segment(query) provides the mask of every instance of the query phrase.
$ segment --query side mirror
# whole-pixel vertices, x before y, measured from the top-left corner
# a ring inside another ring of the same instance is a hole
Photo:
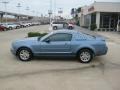
[[[50,39],[48,39],[44,41],[47,43],[50,43]]]
[[[40,38],[39,36],[37,40],[40,41],[41,40],[41,36]]]

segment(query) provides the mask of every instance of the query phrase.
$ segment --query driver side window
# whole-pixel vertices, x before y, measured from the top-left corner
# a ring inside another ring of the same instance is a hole
[[[72,37],[72,35],[71,34],[61,33],[57,33],[59,34],[55,34],[50,36],[43,41],[45,41],[49,40],[53,42],[56,41],[71,41]]]

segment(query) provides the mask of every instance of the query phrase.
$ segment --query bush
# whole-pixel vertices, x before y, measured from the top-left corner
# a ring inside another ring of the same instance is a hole
[[[86,26],[82,26],[82,28],[88,29],[90,27]]]
[[[93,32],[96,28],[97,30],[97,25],[95,24],[91,24],[90,28]]]
[[[78,26],[80,26],[80,22],[78,20],[76,24]]]
[[[46,35],[48,33],[44,33],[34,32],[29,32],[28,35],[28,37],[41,37]]]

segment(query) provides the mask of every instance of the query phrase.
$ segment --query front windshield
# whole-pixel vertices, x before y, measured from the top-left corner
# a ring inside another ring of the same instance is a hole
[[[53,34],[53,32],[49,32],[51,33],[44,35],[46,36],[41,37],[40,41],[44,41],[44,39],[45,39],[51,35]]]

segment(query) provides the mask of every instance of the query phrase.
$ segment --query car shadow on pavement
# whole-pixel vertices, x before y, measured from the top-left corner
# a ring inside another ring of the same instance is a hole
[[[72,57],[73,58],[67,57],[34,57],[33,60],[36,61],[78,61],[76,58]]]
[[[48,61],[55,62],[53,61],[58,62],[56,61],[61,62],[73,62],[80,63],[78,59],[74,57],[35,57],[34,56],[33,61]],[[92,64],[96,64],[97,63],[98,64],[102,62],[102,58],[100,57],[96,57],[89,63]]]

